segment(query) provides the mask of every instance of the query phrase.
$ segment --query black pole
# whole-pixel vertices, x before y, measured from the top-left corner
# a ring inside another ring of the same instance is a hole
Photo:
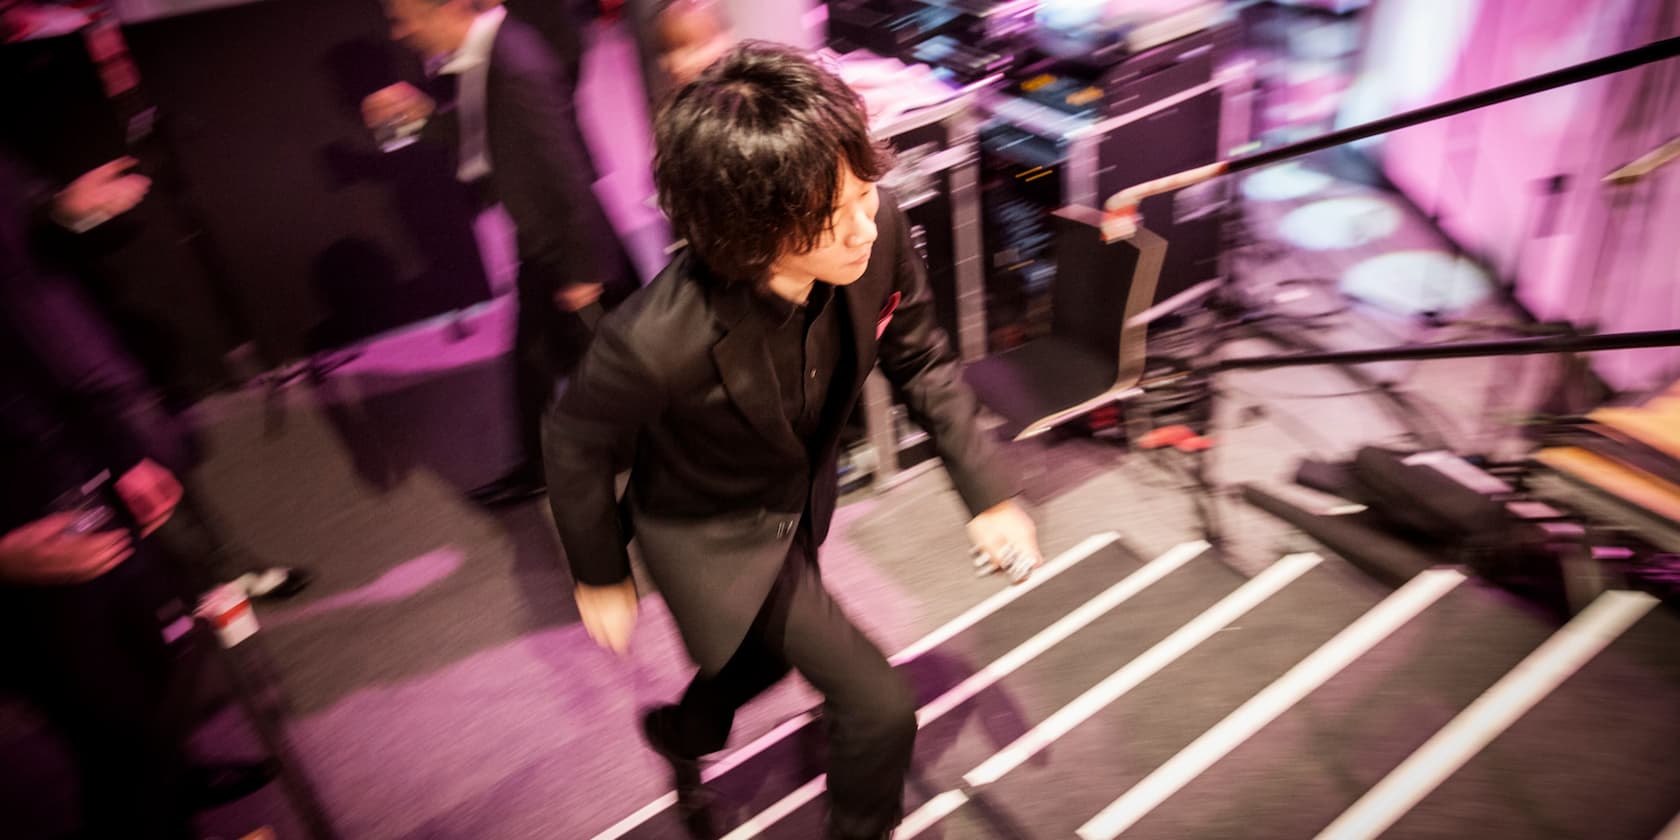
[[[1550,336],[1492,341],[1405,345],[1364,350],[1292,354],[1221,359],[1195,368],[1199,373],[1215,373],[1232,370],[1434,359],[1518,355],[1590,352],[1623,349],[1680,346],[1680,329],[1593,335]]]
[[[1304,141],[1229,160],[1226,172],[1238,172],[1468,111],[1666,59],[1680,56],[1680,37],[1672,37],[1604,57],[1344,129]]]
[[[1132,185],[1112,195],[1103,203],[1108,214],[1104,233],[1110,240],[1129,237],[1135,232],[1139,202],[1149,197],[1189,187],[1223,175],[1253,169],[1385,133],[1662,60],[1680,56],[1680,37],[1672,37],[1594,60],[1337,131],[1311,139],[1246,156],[1216,162]]]

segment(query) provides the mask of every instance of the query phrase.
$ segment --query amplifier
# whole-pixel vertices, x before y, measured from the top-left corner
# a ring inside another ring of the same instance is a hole
[[[1003,72],[1013,65],[1015,58],[1011,55],[971,46],[951,35],[938,35],[917,44],[905,53],[904,58],[908,61],[924,64],[945,70],[962,83],[967,84],[977,82],[989,76]]]
[[[964,95],[939,105],[921,109],[874,128],[876,136],[886,140],[898,154],[897,166],[882,182],[893,191],[912,224],[912,237],[922,252],[941,323],[961,358],[967,362],[984,354],[985,322],[978,172],[979,158],[978,132],[971,97]]]
[[[1153,55],[1136,65],[1117,67],[1100,90],[1059,79],[1028,79],[1016,94],[994,93],[982,101],[990,117],[981,130],[990,259],[987,270],[993,351],[1004,349],[1047,330],[1047,305],[1042,302],[1056,271],[1050,250],[1049,211],[1062,206],[1099,207],[1106,196],[1133,184],[1218,160],[1234,136],[1225,126],[1247,124],[1226,114],[1226,88],[1239,89],[1246,76],[1238,72],[1223,73],[1180,89],[1176,85],[1195,81],[1205,67],[1195,45],[1176,46],[1177,54],[1190,53],[1189,70]],[[1169,242],[1156,299],[1164,301],[1219,275],[1219,205],[1200,205],[1171,194],[1153,198],[1142,207],[1147,225]],[[1120,100],[1135,105],[1122,113],[1107,113]]]
[[[892,190],[911,225],[911,239],[924,260],[938,320],[964,364],[985,355],[986,322],[979,183],[979,140],[972,96],[964,95],[874,126],[874,135],[889,142],[899,157],[896,167],[881,183]],[[843,436],[846,451],[840,467],[842,487],[851,488],[870,481],[878,491],[908,478],[911,467],[930,468],[935,462],[926,434],[909,422],[904,408],[896,403],[882,375],[872,372],[857,411]]]
[[[960,14],[940,7],[915,4],[915,8],[902,12],[869,5],[831,2],[828,7],[828,44],[838,52],[847,52],[859,47],[884,56],[899,56],[907,53],[918,44],[945,31],[958,21]]]
[[[1215,73],[1215,63],[1223,35],[1219,30],[1208,29],[1132,55],[1105,71],[1098,82],[1103,92],[1103,112],[1105,116],[1120,115],[1212,81]]]

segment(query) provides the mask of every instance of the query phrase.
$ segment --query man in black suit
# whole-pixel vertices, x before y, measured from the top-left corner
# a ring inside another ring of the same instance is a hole
[[[472,492],[475,499],[491,506],[516,503],[539,496],[543,486],[540,434],[542,412],[552,397],[556,381],[576,364],[602,306],[612,306],[640,285],[631,264],[592,188],[597,175],[579,128],[572,94],[575,82],[537,30],[511,17],[498,5],[479,12],[475,0],[385,0],[392,38],[411,48],[444,76],[458,79],[457,102],[440,104],[404,82],[375,92],[363,102],[364,117],[371,128],[425,124],[425,133],[456,145],[459,181],[487,185],[487,192],[503,205],[516,226],[519,256],[518,313],[514,352],[522,463],[507,476]]]
[[[0,659],[0,685],[23,692],[65,736],[80,771],[88,836],[191,838],[191,809],[246,793],[268,780],[266,768],[244,765],[194,769],[187,762],[182,716],[167,704],[176,655],[161,640],[167,610],[181,610],[171,568],[154,545],[153,534],[172,520],[183,498],[183,487],[162,463],[180,460],[184,442],[178,426],[75,283],[44,270],[34,255],[42,225],[72,224],[125,213],[145,194],[145,184],[100,176],[50,203],[16,167],[0,156],[0,476]]]
[[[138,369],[148,402],[172,406],[167,389],[149,376],[151,368],[132,343],[120,341],[126,336],[118,316],[87,291],[95,255],[111,245],[106,223],[135,213],[151,192],[151,179],[138,172],[139,160],[125,156],[89,170],[55,192],[48,184],[12,160],[9,151],[0,154],[0,189],[6,190],[7,214],[19,228],[28,257],[53,284],[80,280],[75,302],[86,306],[85,319],[94,329],[109,330],[122,345],[113,350],[111,364]],[[150,411],[145,421],[155,427],[147,434],[154,443],[168,443],[152,455],[189,486],[180,506],[156,539],[170,545],[170,554],[184,563],[194,586],[206,591],[227,581],[253,598],[278,599],[298,594],[313,578],[306,568],[265,563],[227,535],[203,502],[204,491],[195,488],[190,474],[204,455],[198,432],[186,414],[171,410]],[[114,233],[116,239],[132,233],[132,229]],[[65,294],[53,288],[48,296]]]
[[[904,214],[874,184],[890,168],[890,154],[870,138],[862,102],[844,83],[791,49],[752,43],[737,47],[680,90],[657,120],[655,172],[661,203],[688,247],[649,285],[606,320],[546,422],[546,453],[553,511],[573,576],[581,620],[598,644],[622,652],[634,624],[637,595],[625,546],[632,535],[700,670],[679,703],[649,711],[642,724],[651,745],[672,764],[680,802],[693,829],[705,822],[698,760],[725,745],[735,710],[795,668],[823,694],[830,735],[829,834],[835,838],[885,837],[901,818],[902,786],[917,725],[910,688],[823,589],[815,556],[828,531],[836,503],[838,437],[870,371],[878,362],[915,420],[928,430],[972,519],[968,533],[979,551],[1019,580],[1040,563],[1033,523],[1013,500],[1015,486],[977,420],[978,407],[941,330]],[[615,468],[629,438],[635,444],[623,516],[615,499]]]

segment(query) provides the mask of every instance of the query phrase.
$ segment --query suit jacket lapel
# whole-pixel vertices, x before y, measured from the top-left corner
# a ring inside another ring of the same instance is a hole
[[[853,373],[852,394],[861,391],[863,382],[873,367],[877,342],[875,331],[878,313],[876,309],[878,294],[874,288],[873,278],[866,273],[859,281],[840,290],[845,301],[850,324],[847,345],[843,350],[853,362]]]
[[[773,365],[769,353],[763,319],[752,315],[751,289],[739,284],[712,283],[710,287],[714,310],[725,331],[723,337],[713,346],[713,357],[726,392],[751,425],[770,443],[788,452],[802,452],[804,448],[783,412]]]

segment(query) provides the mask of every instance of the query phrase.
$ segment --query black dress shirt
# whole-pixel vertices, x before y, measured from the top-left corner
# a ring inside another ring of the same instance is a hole
[[[760,293],[762,316],[768,319],[765,332],[778,386],[783,413],[798,438],[809,445],[825,420],[825,412],[840,353],[840,334],[832,285],[817,282],[805,304],[798,304],[767,291]]]

